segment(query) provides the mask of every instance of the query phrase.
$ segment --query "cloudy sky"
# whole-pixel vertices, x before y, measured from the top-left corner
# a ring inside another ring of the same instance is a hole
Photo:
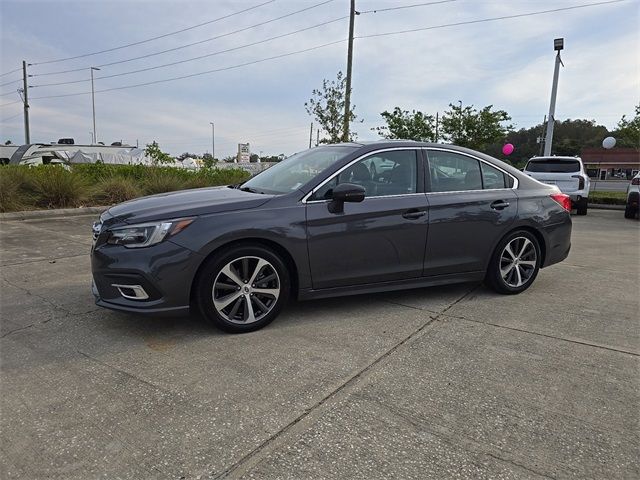
[[[146,144],[154,139],[171,154],[211,151],[211,121],[215,122],[217,158],[235,153],[238,142],[250,142],[253,153],[290,154],[308,146],[310,118],[303,107],[313,90],[346,66],[349,0],[125,1],[64,1],[0,0],[0,74],[19,69],[23,59],[30,63],[31,142],[48,142],[63,137],[74,137],[77,143],[90,143],[92,126],[89,66],[101,66],[95,75],[97,130],[98,140]],[[413,0],[357,0],[356,38],[354,46],[353,99],[361,124],[354,126],[360,140],[376,139],[372,127],[381,125],[380,112],[397,106],[435,114],[458,100],[478,106],[492,104],[511,113],[515,126],[526,127],[539,123],[547,111],[554,63],[553,38],[566,38],[555,118],[588,118],[612,128],[623,114],[631,115],[640,98],[640,0],[630,0],[546,14],[429,29],[436,26],[590,4],[598,0],[463,0],[440,2]],[[18,93],[21,71],[0,76],[0,139],[23,143],[23,126]],[[382,11],[373,10],[426,3],[435,4]],[[423,30],[380,36],[371,35],[416,29]],[[162,80],[209,72],[173,81]],[[123,88],[151,82],[155,84]]]

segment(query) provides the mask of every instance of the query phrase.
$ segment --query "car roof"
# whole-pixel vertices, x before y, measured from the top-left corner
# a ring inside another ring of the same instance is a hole
[[[550,160],[571,161],[576,161],[576,160],[580,161],[581,159],[580,157],[576,156],[536,156],[529,159],[532,160]]]

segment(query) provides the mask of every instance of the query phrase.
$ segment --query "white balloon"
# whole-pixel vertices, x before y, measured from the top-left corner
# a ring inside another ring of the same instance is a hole
[[[602,143],[603,148],[608,149],[610,149],[614,147],[616,143],[616,139],[613,137],[609,136],[604,139]]]

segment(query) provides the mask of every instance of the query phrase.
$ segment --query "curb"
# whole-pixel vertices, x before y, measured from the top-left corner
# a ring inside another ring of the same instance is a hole
[[[588,209],[612,210],[617,210],[624,211],[626,206],[622,205],[618,205],[600,204],[596,204],[588,203]]]
[[[97,207],[86,207],[62,209],[39,210],[14,212],[0,213],[0,220],[22,220],[44,218],[76,216],[96,214],[100,214],[108,208],[108,206],[101,206]]]

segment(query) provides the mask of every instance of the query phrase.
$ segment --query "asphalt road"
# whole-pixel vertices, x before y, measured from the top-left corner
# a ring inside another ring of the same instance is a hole
[[[591,179],[590,187],[590,191],[607,191],[626,192],[630,182],[630,180],[609,180],[603,181],[599,180]]]
[[[145,318],[96,309],[89,288],[90,216],[2,222],[0,231],[2,272],[0,352],[1,426],[0,477],[33,479],[154,478],[367,478],[554,478],[640,479],[639,452],[640,364],[639,282],[640,224],[623,218],[622,212],[590,210],[588,217],[574,217],[573,250],[567,262],[542,270],[533,288],[518,296],[499,296],[478,285],[464,285],[294,304],[266,330],[238,336],[223,334],[194,319]]]

